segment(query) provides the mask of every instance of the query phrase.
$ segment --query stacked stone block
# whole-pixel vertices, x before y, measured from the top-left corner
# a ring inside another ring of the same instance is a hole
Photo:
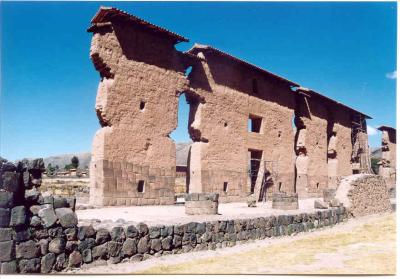
[[[219,193],[188,193],[185,198],[185,213],[188,215],[213,215],[218,214],[218,205]]]
[[[272,202],[272,208],[274,209],[291,210],[295,210],[299,208],[298,201],[298,195],[297,193],[293,193],[275,192],[277,193],[273,193]]]

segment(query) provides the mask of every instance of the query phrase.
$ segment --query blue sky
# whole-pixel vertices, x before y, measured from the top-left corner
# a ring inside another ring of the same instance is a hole
[[[241,58],[355,108],[373,117],[368,123],[372,128],[383,124],[392,126],[396,125],[396,79],[393,73],[396,69],[396,3],[264,3],[225,3],[205,2],[201,3],[115,2],[54,2],[32,3],[0,2],[1,12],[1,68],[0,155],[11,160],[27,157],[44,157],[56,154],[90,151],[93,135],[99,126],[94,107],[99,76],[89,58],[91,34],[85,31],[100,5],[114,6],[169,29],[190,39],[190,43],[180,43],[177,48],[181,50],[188,50],[194,42],[211,45]],[[187,128],[187,118],[188,108],[181,97],[178,128],[171,136],[177,141],[188,141]],[[380,135],[371,128],[370,143],[372,147],[380,145]]]

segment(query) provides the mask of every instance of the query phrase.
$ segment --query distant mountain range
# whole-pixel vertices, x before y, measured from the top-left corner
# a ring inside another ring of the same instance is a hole
[[[70,164],[72,156],[77,156],[79,160],[79,168],[83,169],[90,166],[91,156],[91,152],[84,152],[82,153],[68,154],[64,154],[47,157],[43,159],[46,167],[50,163],[54,168],[57,164],[61,170],[64,166]],[[176,143],[176,164],[182,166],[186,166],[187,164],[188,153],[191,145],[191,143]]]
[[[85,168],[90,166],[91,154],[90,152],[85,152],[81,153],[69,154],[64,154],[52,156],[43,159],[46,167],[50,162],[52,166],[58,165],[60,169],[65,167],[64,166],[71,163],[71,159],[73,156],[77,156],[79,160],[79,168]],[[188,155],[191,144],[191,142],[187,143],[176,143],[176,164],[179,166],[186,166],[187,164]],[[380,147],[376,148],[371,148],[371,158],[381,158],[381,148]]]

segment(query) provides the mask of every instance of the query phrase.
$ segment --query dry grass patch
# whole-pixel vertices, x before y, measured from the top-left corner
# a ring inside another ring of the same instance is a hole
[[[395,274],[395,242],[396,238],[395,223],[395,215],[391,214],[376,218],[347,232],[330,232],[329,230],[318,235],[311,234],[300,240],[294,240],[288,243],[267,245],[261,248],[256,248],[252,250],[221,256],[190,261],[181,264],[163,265],[156,266],[140,272],[147,274],[247,274],[264,273],[287,274],[295,273],[302,274]],[[329,261],[323,261],[317,256],[322,253],[327,257],[332,258],[331,267]],[[371,245],[376,248],[371,250]]]

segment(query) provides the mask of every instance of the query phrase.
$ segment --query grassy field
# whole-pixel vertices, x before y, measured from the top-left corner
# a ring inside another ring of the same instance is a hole
[[[350,229],[342,231],[333,228],[317,234],[312,233],[298,240],[288,241],[284,243],[270,244],[263,247],[231,254],[193,260],[177,264],[161,264],[136,272],[142,274],[396,274],[396,235],[395,214],[386,214],[368,219]]]

